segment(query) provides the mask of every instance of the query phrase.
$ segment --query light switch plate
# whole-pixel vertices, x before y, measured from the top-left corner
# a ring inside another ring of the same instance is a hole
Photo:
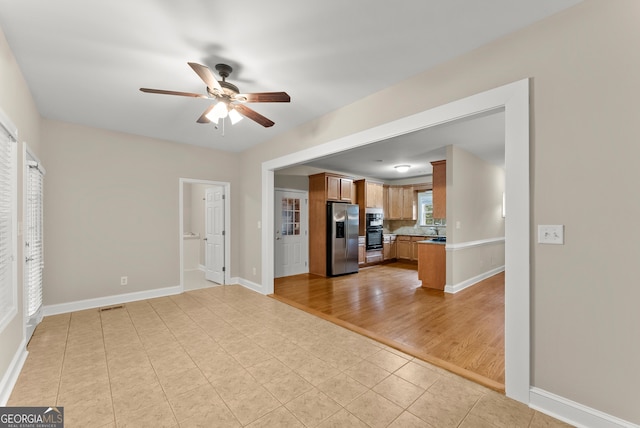
[[[538,243],[545,244],[549,244],[564,245],[564,225],[538,225]]]

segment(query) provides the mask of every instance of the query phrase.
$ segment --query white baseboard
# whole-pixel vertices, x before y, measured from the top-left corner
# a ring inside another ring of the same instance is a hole
[[[44,306],[43,310],[44,316],[47,316],[101,307],[154,298],[162,297],[179,294],[183,292],[183,286],[176,286],[163,288],[123,294],[83,300],[59,304]]]
[[[28,355],[26,348],[26,342],[24,339],[17,350],[0,383],[0,407],[6,406],[19,375]]]
[[[594,409],[588,407],[538,388],[532,387],[530,390],[530,401],[529,406],[534,409],[560,420],[580,428],[640,428],[640,426]]]
[[[445,292],[454,294],[479,282],[490,277],[499,273],[505,270],[505,266],[503,265],[501,266],[483,273],[479,275],[461,282],[455,285],[445,285]]]
[[[199,264],[197,270],[199,270],[205,272],[206,272],[206,266],[205,266],[201,264]]]
[[[234,278],[230,278],[230,284],[232,284],[236,283],[244,287],[257,292],[261,294],[264,294],[264,290],[262,285],[245,279],[237,277],[232,277]]]

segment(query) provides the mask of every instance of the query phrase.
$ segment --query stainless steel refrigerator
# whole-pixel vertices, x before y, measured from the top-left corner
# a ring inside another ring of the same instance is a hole
[[[339,203],[327,203],[327,224],[328,228],[327,247],[327,276],[333,276],[358,272],[358,239],[359,217],[359,206],[355,204]]]

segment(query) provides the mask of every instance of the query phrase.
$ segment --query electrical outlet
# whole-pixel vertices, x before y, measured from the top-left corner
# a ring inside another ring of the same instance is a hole
[[[252,272],[255,277],[256,273],[256,268],[254,267],[253,266],[252,271]]]
[[[127,285],[128,283],[128,277],[126,276],[122,276],[120,280],[120,284],[123,286]]]

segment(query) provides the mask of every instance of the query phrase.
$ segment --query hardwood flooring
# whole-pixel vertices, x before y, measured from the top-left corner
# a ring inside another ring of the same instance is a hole
[[[418,279],[417,265],[409,263],[398,262],[360,269],[360,273],[331,278],[308,274],[276,279],[273,297],[372,338],[421,359],[437,365],[498,391],[504,392],[504,273],[498,274],[456,294],[422,288]]]

